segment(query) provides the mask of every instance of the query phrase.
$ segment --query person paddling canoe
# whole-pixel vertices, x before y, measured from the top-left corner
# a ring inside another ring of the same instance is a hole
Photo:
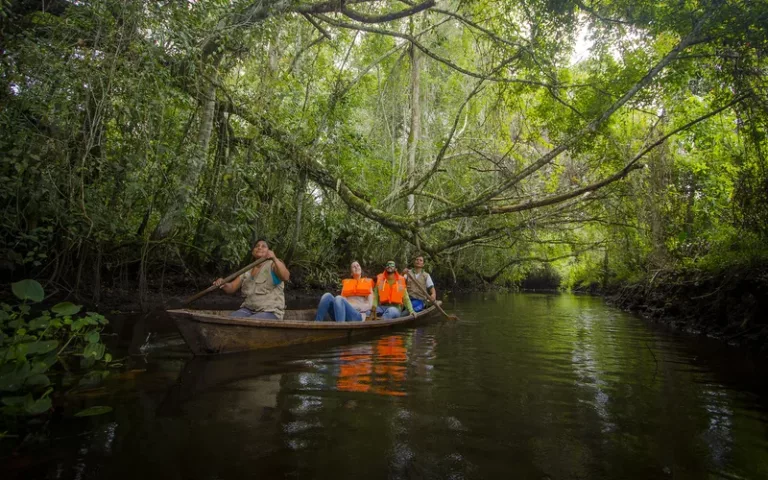
[[[436,290],[432,279],[429,273],[423,271],[425,262],[423,255],[417,255],[414,260],[414,266],[412,270],[404,269],[402,274],[406,277],[407,290],[412,302],[413,307],[416,312],[422,311],[427,305],[427,303],[435,303],[436,299]],[[414,280],[408,278],[409,271]],[[421,287],[414,285],[414,281],[418,283]],[[429,295],[427,297],[421,292],[425,292]]]
[[[277,258],[265,240],[258,240],[252,250],[252,254],[255,259],[267,258],[268,260],[254,267],[249,271],[239,276],[229,283],[224,283],[224,278],[219,278],[212,283],[226,293],[233,294],[242,288],[242,294],[245,298],[239,309],[230,316],[260,319],[282,320],[285,310],[284,283],[290,279],[290,273],[283,262]]]

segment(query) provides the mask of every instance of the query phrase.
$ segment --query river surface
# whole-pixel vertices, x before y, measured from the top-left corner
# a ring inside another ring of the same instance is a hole
[[[444,304],[461,318],[458,322],[441,321],[344,344],[205,359],[191,359],[173,326],[160,317],[146,317],[137,322],[112,322],[118,333],[114,348],[130,351],[125,372],[111,376],[105,386],[81,394],[70,408],[109,404],[115,410],[103,416],[60,421],[47,448],[28,465],[14,465],[13,471],[24,478],[77,479],[239,479],[243,478],[398,479],[718,479],[768,479],[768,391],[762,366],[752,363],[746,354],[718,342],[664,329],[604,304],[601,299],[568,295],[522,294],[477,294]]]

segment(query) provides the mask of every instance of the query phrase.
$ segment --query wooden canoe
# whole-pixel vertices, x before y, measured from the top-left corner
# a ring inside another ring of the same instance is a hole
[[[279,347],[350,338],[356,336],[380,332],[397,327],[412,325],[435,317],[439,313],[435,306],[431,306],[411,317],[402,317],[394,319],[359,322],[314,322],[315,309],[299,310],[286,310],[283,320],[267,320],[229,317],[230,311],[191,310],[185,309],[167,311],[174,320],[186,343],[195,355],[205,355],[236,352]]]

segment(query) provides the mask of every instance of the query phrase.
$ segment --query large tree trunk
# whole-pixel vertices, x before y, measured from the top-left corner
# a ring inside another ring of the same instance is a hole
[[[205,193],[205,200],[201,214],[197,224],[194,238],[192,244],[201,248],[203,243],[203,238],[207,230],[209,219],[213,216],[218,214],[218,209],[216,198],[219,188],[221,167],[227,165],[229,160],[230,146],[231,140],[229,136],[229,117],[227,112],[220,110],[218,117],[218,139],[214,163],[211,173],[206,175],[204,179],[205,185],[204,189]]]
[[[670,221],[664,210],[668,202],[668,186],[671,180],[671,167],[665,146],[661,146],[656,154],[655,161],[649,162],[650,178],[649,177],[650,191],[648,197],[648,210],[652,249],[650,263],[655,267],[660,268],[666,265],[668,254],[666,244],[667,229],[666,224]]]
[[[183,176],[176,194],[163,215],[152,236],[154,240],[166,238],[170,234],[178,220],[182,215],[198,183],[199,176],[206,162],[214,121],[216,102],[216,84],[207,80],[201,101],[202,107],[199,130],[196,141],[196,145],[190,160],[187,170]],[[211,70],[215,71],[221,59],[217,59],[213,62]]]
[[[284,259],[286,263],[290,263],[296,250],[297,244],[302,232],[301,228],[302,222],[303,203],[307,182],[307,175],[305,171],[302,170],[296,190],[295,205],[296,203],[296,213],[295,218],[294,233],[290,247]]]
[[[411,99],[410,126],[408,140],[408,158],[407,169],[408,185],[410,189],[415,181],[415,173],[417,160],[418,146],[421,134],[421,116],[420,93],[420,71],[421,55],[417,49],[411,46],[410,50],[411,66]],[[409,214],[416,214],[415,196],[414,193],[407,196],[407,210]]]

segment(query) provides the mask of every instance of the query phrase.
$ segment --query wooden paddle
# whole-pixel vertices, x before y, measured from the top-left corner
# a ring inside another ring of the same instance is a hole
[[[228,283],[252,268],[270,259],[268,258],[260,258],[252,263],[225,278],[223,284]],[[184,300],[183,305],[187,305],[192,302],[204,296],[213,291],[217,290],[221,287],[216,285],[212,285],[204,290]]]
[[[425,298],[429,298],[429,295],[413,276],[409,270],[406,275],[412,280],[415,287]],[[445,319],[454,320],[460,320],[456,315],[451,315],[447,314],[443,308],[442,308],[438,302],[432,303],[437,307],[440,312],[447,318]]]

